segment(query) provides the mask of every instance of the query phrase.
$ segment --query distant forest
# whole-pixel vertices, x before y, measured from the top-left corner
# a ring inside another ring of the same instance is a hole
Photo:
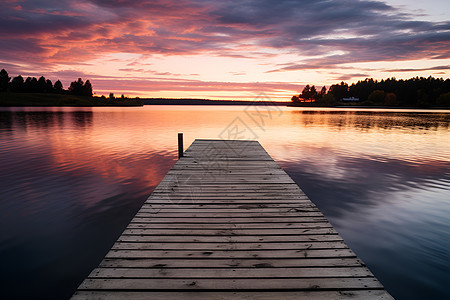
[[[426,78],[422,77],[417,77],[406,80],[391,78],[379,81],[370,78],[350,85],[344,82],[337,84],[331,85],[327,92],[325,85],[320,91],[317,91],[315,86],[307,85],[299,95],[295,95],[290,99],[295,105],[318,106],[354,105],[381,106],[427,107],[438,106],[450,106],[450,79],[435,78],[431,77]],[[353,101],[343,101],[343,99],[353,97]]]
[[[53,84],[51,80],[47,79],[43,76],[38,79],[35,77],[28,77],[25,79],[20,75],[11,79],[5,69],[0,70],[0,92],[32,93],[46,93],[65,94],[92,97],[93,93],[92,85],[89,80],[84,81],[79,77],[78,80],[72,82],[67,90],[64,90],[63,85],[59,79]]]

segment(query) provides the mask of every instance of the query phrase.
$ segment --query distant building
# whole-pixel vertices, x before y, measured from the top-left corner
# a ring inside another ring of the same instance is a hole
[[[351,97],[347,98],[342,98],[342,101],[345,102],[356,102],[360,100],[359,98],[354,97]]]

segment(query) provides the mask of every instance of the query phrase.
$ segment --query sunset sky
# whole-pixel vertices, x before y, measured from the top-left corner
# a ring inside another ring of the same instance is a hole
[[[305,84],[328,85],[341,81],[352,82],[370,77],[380,79],[389,77],[406,78],[417,76],[430,76],[448,78],[450,73],[450,0],[414,0],[363,1],[345,0],[243,0],[239,1],[187,0],[146,1],[116,0],[71,1],[61,0],[0,0],[0,68],[6,69],[11,76],[44,76],[52,80],[61,79],[65,88],[76,78],[90,79],[97,95],[106,95],[110,92],[131,96],[154,97],[229,99],[252,99],[263,92],[275,100],[289,100],[292,95],[300,92]]]

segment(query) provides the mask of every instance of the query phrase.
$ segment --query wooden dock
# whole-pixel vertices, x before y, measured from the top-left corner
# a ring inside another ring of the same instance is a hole
[[[359,258],[348,247],[332,226],[318,209],[301,190],[256,141],[196,140],[167,174],[139,211],[98,267],[82,283],[71,299],[293,299],[393,299]]]

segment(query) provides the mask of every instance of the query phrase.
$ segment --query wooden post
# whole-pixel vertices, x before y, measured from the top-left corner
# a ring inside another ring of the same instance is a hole
[[[183,156],[183,133],[178,133],[178,158],[184,157]]]

